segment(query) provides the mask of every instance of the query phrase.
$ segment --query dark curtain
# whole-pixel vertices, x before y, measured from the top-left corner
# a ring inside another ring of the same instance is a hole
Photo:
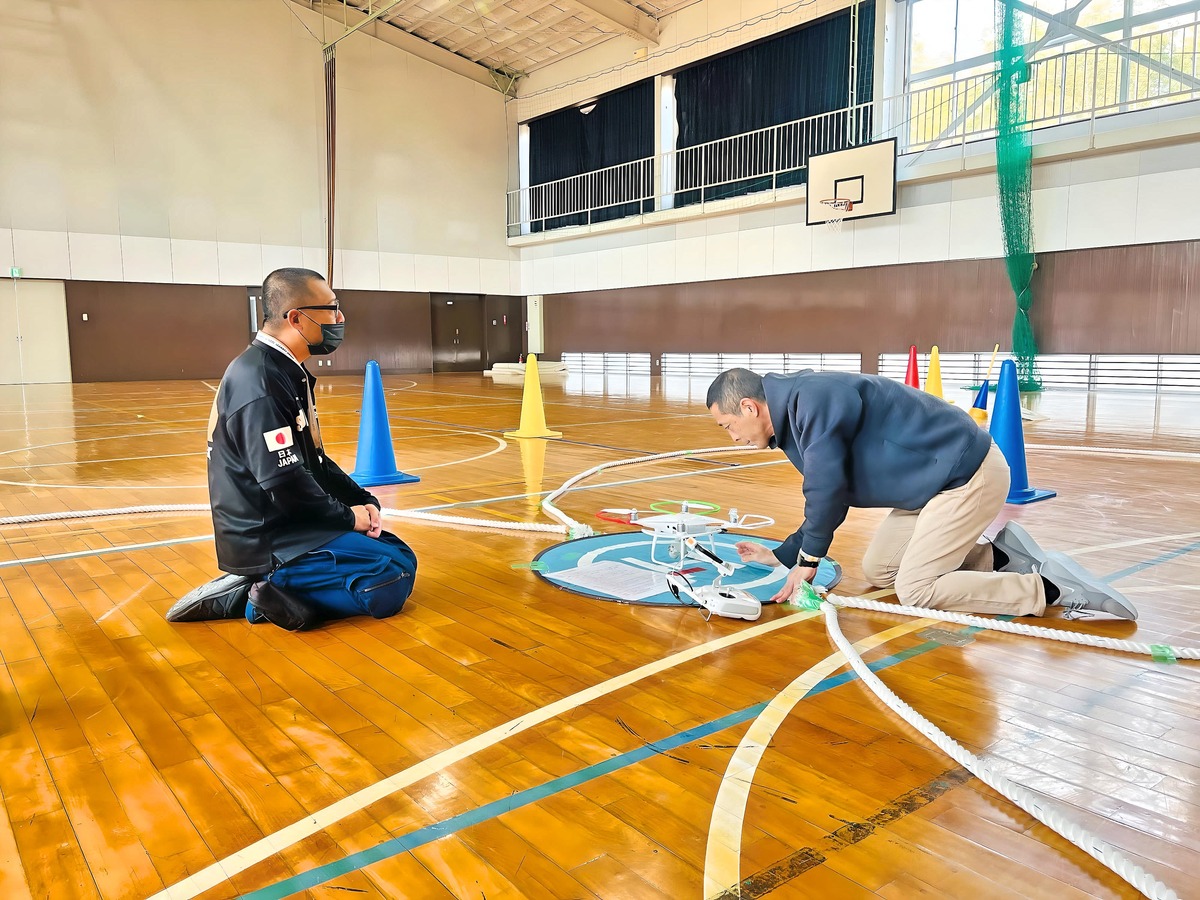
[[[807,157],[871,140],[871,116],[861,109],[853,125],[845,111],[808,124],[755,135],[746,133],[846,108],[849,101],[850,14],[847,10],[735,52],[697,64],[674,75],[679,149],[698,148],[677,154],[675,206],[698,202],[701,197],[696,185],[718,183],[704,190],[704,199],[711,200],[805,182]],[[872,101],[875,18],[875,3],[866,1],[859,7],[857,104]],[[736,135],[744,135],[731,145],[699,146]]]
[[[588,114],[570,107],[529,123],[530,188],[587,173],[584,177],[530,191],[531,229],[535,232],[635,215],[653,209],[654,104],[653,79],[646,79],[622,90],[600,97]],[[590,212],[563,215],[564,211],[590,207]],[[635,166],[620,165],[639,161]]]

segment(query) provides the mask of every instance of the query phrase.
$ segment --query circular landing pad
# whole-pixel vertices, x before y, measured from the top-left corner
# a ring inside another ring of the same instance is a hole
[[[682,562],[670,558],[669,542],[660,539],[652,557],[652,540],[642,532],[617,532],[590,536],[557,544],[539,553],[532,567],[538,575],[557,587],[600,600],[662,606],[694,606],[684,597],[678,601],[666,586],[665,574],[672,570],[682,571],[694,587],[712,584],[718,574],[712,564],[689,557]],[[744,589],[764,603],[782,586],[788,570],[784,566],[772,567],[741,563],[735,547],[737,542],[750,541],[774,550],[781,542],[745,534],[723,533],[713,536],[716,554],[738,567],[733,574],[722,579],[722,585]],[[840,581],[843,572],[837,563],[827,558],[821,561],[814,583],[830,590]],[[701,544],[708,547],[707,538]]]

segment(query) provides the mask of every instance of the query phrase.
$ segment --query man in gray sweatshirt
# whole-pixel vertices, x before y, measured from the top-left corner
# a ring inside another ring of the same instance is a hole
[[[878,376],[806,370],[793,375],[760,375],[741,368],[724,371],[710,386],[706,404],[715,420],[736,442],[783,451],[803,477],[805,522],[773,552],[751,541],[736,545],[743,561],[792,567],[784,587],[771,600],[776,603],[790,598],[802,580],[811,581],[850,507],[891,508],[863,557],[864,576],[879,587],[894,587],[901,603],[925,608],[1003,615],[1043,615],[1048,604],[1100,612],[1134,620],[1138,615],[1128,600],[1062,553],[1045,553],[1020,525],[1009,523],[990,544],[977,541],[1003,508],[1009,487],[1009,468],[1000,450],[965,412],[935,397]]]

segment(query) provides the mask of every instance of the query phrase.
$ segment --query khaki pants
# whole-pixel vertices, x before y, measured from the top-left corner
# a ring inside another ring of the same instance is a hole
[[[1044,587],[1038,574],[994,573],[991,545],[976,542],[1000,511],[1008,494],[1010,475],[1007,461],[994,443],[976,474],[963,486],[937,494],[922,510],[893,510],[881,524],[863,558],[862,567],[866,578],[881,588],[894,587],[901,604],[940,610],[1014,616],[1043,615],[1046,607]]]

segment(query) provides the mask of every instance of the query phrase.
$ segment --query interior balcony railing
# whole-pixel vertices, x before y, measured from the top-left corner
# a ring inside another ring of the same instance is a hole
[[[781,124],[509,192],[506,202],[509,237],[581,226],[768,191],[775,192],[806,183],[809,156],[895,136],[900,154],[964,145],[995,136],[997,74],[993,71],[928,85],[898,96]],[[1114,115],[1200,99],[1200,23],[1189,24],[1035,59],[1029,63],[1021,88],[1030,126],[1036,129],[1086,121],[1094,131],[1097,121]]]

